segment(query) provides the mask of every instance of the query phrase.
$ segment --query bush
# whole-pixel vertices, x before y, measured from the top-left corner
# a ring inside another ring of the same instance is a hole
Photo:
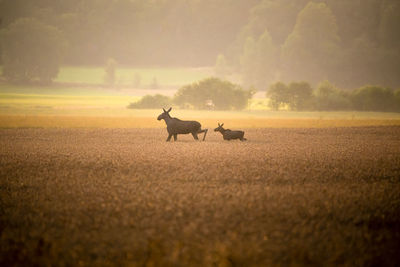
[[[396,99],[393,90],[386,88],[378,86],[364,86],[354,91],[351,96],[351,99],[354,109],[364,111],[396,111]]]
[[[290,109],[295,110],[299,110],[312,109],[312,89],[309,83],[305,82],[291,82],[288,86],[282,82],[278,82],[271,85],[269,89],[266,94],[269,99],[270,99],[269,104],[270,107],[276,110],[278,110],[281,105],[288,105]]]
[[[229,110],[233,109],[238,110],[244,109],[247,105],[248,101],[252,96],[254,92],[244,90],[239,86],[227,81],[223,81],[217,78],[208,78],[199,82],[184,86],[178,90],[174,97],[174,102],[179,105],[184,107],[191,106],[198,109],[208,109],[213,108],[221,110]]]
[[[328,81],[322,81],[318,86],[314,93],[315,107],[318,110],[324,110],[328,111],[339,110],[345,110],[350,108],[351,104],[347,93],[339,89],[332,84]]]
[[[277,110],[279,110],[280,106],[289,103],[289,89],[287,85],[281,82],[277,82],[273,84],[272,83],[269,89],[266,93],[266,95],[269,99],[269,105],[272,109]]]
[[[29,82],[37,79],[44,83],[49,83],[57,76],[59,69],[66,47],[66,42],[61,33],[57,28],[45,24],[33,18],[21,18],[11,24],[0,32],[0,38],[2,47],[3,59],[3,74],[6,79],[13,82]]]
[[[145,96],[140,100],[138,102],[132,103],[128,106],[128,108],[135,109],[149,109],[166,107],[171,105],[171,100],[169,97],[159,94],[155,94],[157,95],[147,95]]]
[[[289,84],[289,105],[290,109],[295,110],[300,110],[313,109],[312,102],[313,104],[313,98],[312,91],[313,91],[310,84],[306,82],[293,82]]]

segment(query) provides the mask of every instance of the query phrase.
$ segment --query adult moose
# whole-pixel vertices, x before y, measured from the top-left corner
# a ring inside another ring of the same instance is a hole
[[[226,140],[239,139],[242,141],[244,141],[248,139],[244,138],[244,132],[242,131],[233,131],[229,129],[224,129],[223,127],[224,123],[220,124],[218,122],[218,127],[214,129],[214,131],[218,131],[223,135],[223,139]]]
[[[197,139],[198,141],[198,134],[204,132],[203,140],[204,142],[208,129],[201,129],[201,125],[199,122],[195,121],[183,121],[177,118],[172,118],[169,113],[170,112],[172,108],[169,108],[167,112],[163,107],[163,113],[162,113],[158,116],[157,120],[162,120],[163,118],[167,126],[167,130],[169,135],[166,141],[170,141],[171,137],[174,136],[174,141],[178,140],[177,139],[177,135],[180,134],[187,134],[191,133],[196,141]]]

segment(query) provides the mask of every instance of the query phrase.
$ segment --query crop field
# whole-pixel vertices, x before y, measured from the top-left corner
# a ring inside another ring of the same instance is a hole
[[[223,141],[220,134],[209,131],[205,142],[195,142],[191,136],[178,136],[178,142],[165,142],[167,135],[165,129],[103,128],[12,128],[0,130],[0,192],[1,266],[78,266],[256,266],[307,265],[398,266],[400,245],[400,126],[395,126],[378,127],[312,128],[247,128],[245,136],[249,141]]]

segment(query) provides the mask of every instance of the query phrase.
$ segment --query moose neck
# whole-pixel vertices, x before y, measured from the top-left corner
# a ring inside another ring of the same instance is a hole
[[[172,120],[172,118],[168,115],[169,116],[165,116],[164,119],[164,120],[167,126]]]
[[[226,130],[225,129],[221,127],[219,131],[222,133],[220,134],[224,134]]]

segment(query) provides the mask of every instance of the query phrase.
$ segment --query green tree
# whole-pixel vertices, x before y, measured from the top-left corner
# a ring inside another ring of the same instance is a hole
[[[275,78],[275,72],[278,67],[278,51],[276,47],[273,43],[270,35],[268,30],[265,30],[263,34],[260,36],[258,41],[256,45],[257,52],[256,65],[256,70],[255,68],[257,83],[258,88],[265,89],[270,82]]]
[[[275,73],[278,66],[278,51],[273,42],[268,30],[265,30],[263,34],[256,41],[251,37],[248,38],[245,44],[241,58],[241,67],[243,79],[244,84],[248,86],[254,86],[257,88],[262,89],[266,88],[269,83],[274,79]]]
[[[137,102],[131,103],[128,107],[128,108],[135,109],[153,109],[157,108],[157,109],[170,106],[172,101],[171,101],[170,97],[159,94],[155,94],[157,95],[147,95],[142,98]]]
[[[299,79],[305,79],[311,81],[315,81],[325,77],[329,76],[330,72],[336,68],[339,55],[339,47],[340,39],[338,35],[338,29],[335,17],[328,6],[324,3],[319,3],[309,2],[303,10],[298,14],[296,24],[292,33],[287,38],[282,48],[282,58],[285,74],[292,78]]]
[[[236,66],[240,65],[240,57],[242,54],[243,47],[248,37],[251,37],[257,39],[268,29],[270,35],[274,46],[279,47],[282,45],[294,26],[296,21],[296,16],[309,0],[263,0],[256,3],[250,11],[247,23],[243,25],[237,35],[235,40],[228,49],[227,58]]]
[[[267,98],[269,98],[269,106],[273,109],[278,111],[282,104],[283,105],[289,104],[289,99],[290,95],[288,86],[285,84],[281,82],[277,82],[275,83],[270,85],[270,86],[266,93]]]
[[[386,88],[378,86],[364,86],[354,91],[351,97],[353,106],[356,110],[369,111],[394,111],[396,108],[396,100],[394,92],[390,88]]]
[[[224,81],[217,78],[208,78],[189,85],[184,86],[178,90],[174,97],[174,102],[179,105],[184,107],[191,106],[198,109],[205,109],[209,108],[209,104],[212,103],[216,109],[223,110],[229,110],[234,109],[239,110],[245,108],[248,102],[248,99],[252,97],[253,92],[244,90],[239,86],[228,81]]]
[[[350,108],[350,101],[348,95],[344,92],[339,89],[334,85],[327,80],[325,80],[319,84],[317,88],[314,93],[315,99],[315,106],[317,110],[345,110]]]
[[[3,74],[9,81],[28,82],[35,80],[39,80],[43,83],[49,83],[57,76],[66,48],[66,42],[61,32],[56,28],[45,24],[33,18],[21,18],[8,26],[0,32],[0,38],[2,47],[3,67]]]
[[[277,68],[277,50],[273,43],[269,33],[266,29],[263,34],[259,38],[256,42],[252,38],[248,38],[248,39],[243,50],[243,54],[241,58],[242,68],[242,74],[245,85],[250,85],[260,89],[266,88],[268,84],[272,81],[274,77],[274,73]]]
[[[312,91],[313,91],[311,86],[309,83],[302,81],[304,82],[291,82],[288,87],[289,89],[289,107],[294,110],[301,110],[312,109],[312,102],[313,104],[312,95]]]
[[[277,82],[272,84],[266,94],[269,99],[269,105],[272,109],[277,110],[283,105],[287,105],[290,109],[295,110],[299,110],[312,109],[313,98],[312,93],[312,89],[310,84],[306,82],[293,82],[288,85],[281,82]]]

